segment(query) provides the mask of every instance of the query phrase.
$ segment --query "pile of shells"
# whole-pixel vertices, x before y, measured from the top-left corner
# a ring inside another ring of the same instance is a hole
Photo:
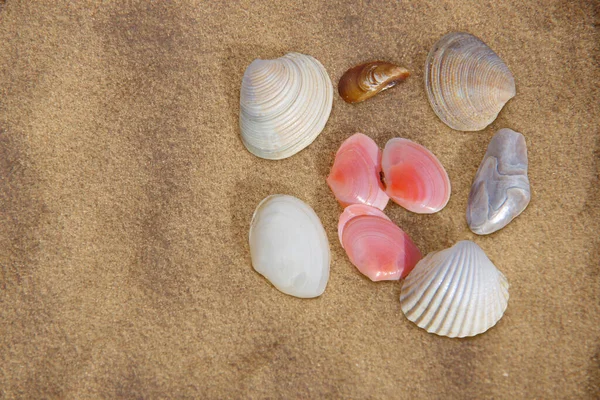
[[[424,256],[409,235],[384,213],[390,200],[413,213],[430,214],[442,211],[450,199],[451,187],[449,176],[439,159],[424,146],[404,138],[391,138],[382,150],[372,138],[356,132],[341,143],[326,181],[343,210],[338,221],[338,238],[350,261],[360,273],[373,281],[405,279],[401,289],[400,306],[407,319],[428,332],[449,337],[468,337],[484,333],[501,319],[508,305],[508,281],[476,243],[467,240]],[[310,144],[324,128],[332,106],[332,84],[323,66],[312,57],[295,52],[275,60],[255,60],[244,73],[240,98],[240,125],[242,140],[250,152],[262,158],[279,159],[291,156]],[[481,40],[468,33],[455,32],[443,36],[431,49],[425,65],[425,90],[433,111],[449,128],[465,131],[483,130],[494,121],[506,103],[516,94],[514,78],[500,57]],[[275,195],[264,199],[256,209],[250,226],[250,251],[253,267],[283,293],[298,297],[317,297],[323,293],[329,276],[330,249],[323,226],[311,207],[293,196]],[[491,140],[472,184],[466,215],[467,224],[474,233],[484,236],[500,230],[525,210],[530,200],[526,143],[523,135],[510,129],[500,129]],[[343,74],[338,85],[339,96],[348,103],[362,102],[405,80],[411,73],[406,69],[385,61],[372,61],[352,67]]]

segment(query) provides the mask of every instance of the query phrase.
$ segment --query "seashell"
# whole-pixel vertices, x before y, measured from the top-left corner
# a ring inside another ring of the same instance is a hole
[[[310,298],[320,296],[324,291],[329,277],[330,263],[330,252],[329,245],[325,231],[318,217],[310,206],[293,196],[279,194],[268,196],[257,207],[252,218],[249,234],[250,249],[252,264],[255,270],[269,280],[278,290],[289,295],[302,298]]]
[[[405,280],[400,295],[401,308],[408,319],[429,332],[448,337],[465,337],[472,336],[485,332],[499,321],[506,310],[509,296],[507,279],[494,265],[478,245],[470,241],[460,241],[451,248],[429,254],[419,262]]]
[[[471,34],[460,32],[444,35],[433,47],[428,56],[425,66],[425,85],[430,104],[439,118],[452,129],[464,131],[477,131],[483,129],[494,121],[503,107],[516,93],[514,78],[508,68],[495,52],[479,39]]]
[[[412,212],[428,214],[437,212],[444,208],[449,200],[451,189],[450,180],[444,168],[437,158],[428,150],[424,147],[407,139],[399,138],[393,138],[388,141],[384,149],[382,159],[382,167],[387,195],[396,203]]]
[[[373,281],[390,280],[397,280],[407,275],[421,258],[422,256],[419,250],[407,234],[390,220],[371,215],[362,215],[350,219],[344,226],[342,236],[342,244],[352,264],[356,266],[359,271]]]
[[[338,86],[338,91],[341,97],[348,103],[355,103],[364,101],[374,96],[380,92],[395,86],[410,76],[410,72],[406,69],[390,63],[382,61],[375,61],[362,64],[349,69],[344,74],[340,79]]]
[[[348,221],[357,216],[364,215],[371,215],[375,216],[391,221],[383,211],[377,208],[368,205],[362,204],[352,204],[345,208],[343,212],[340,216],[338,226],[338,235],[343,248],[342,235],[345,226]]]
[[[327,180],[328,184],[336,198],[343,207],[353,204],[364,204],[373,206],[383,210],[390,199],[386,194],[380,179],[381,167],[381,151],[373,140],[364,134],[356,133],[344,141],[336,154],[333,166]]]
[[[470,229],[475,233],[483,235],[492,233],[502,228],[519,215],[528,206],[530,199],[530,187],[527,175],[528,164],[526,143],[523,135],[510,129],[505,128],[498,131],[489,143],[487,151],[477,172],[469,196],[466,216]]]
[[[322,64],[310,56],[297,53],[289,53],[285,56],[272,60],[255,59],[247,68],[243,77],[240,95],[240,116],[239,120],[242,140],[247,149],[256,156],[267,159],[282,159],[292,156],[312,143],[324,128],[331,112],[333,96],[333,87],[330,79]]]

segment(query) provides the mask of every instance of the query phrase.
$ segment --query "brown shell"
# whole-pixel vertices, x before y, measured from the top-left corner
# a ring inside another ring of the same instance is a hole
[[[390,63],[382,61],[375,61],[362,64],[349,69],[341,78],[338,85],[338,90],[341,97],[348,103],[355,103],[363,101],[372,97],[382,91],[392,87],[401,82],[410,76],[410,72],[406,69]]]

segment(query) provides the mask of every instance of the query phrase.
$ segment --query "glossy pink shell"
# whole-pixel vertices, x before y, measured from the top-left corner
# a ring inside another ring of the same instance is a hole
[[[381,168],[381,151],[373,140],[364,134],[358,133],[353,135],[342,143],[336,155],[333,166],[327,180],[328,184],[336,198],[343,207],[353,204],[366,204],[383,210],[389,201],[389,197],[385,192],[380,178]]]
[[[422,257],[421,253],[406,233],[392,222],[381,217],[369,215],[355,217],[348,221],[343,229],[342,240],[343,246],[352,264],[356,266],[358,270],[373,281],[390,280],[397,280],[406,276]]]
[[[343,248],[342,236],[343,230],[347,222],[353,218],[357,216],[364,215],[371,215],[380,217],[390,221],[390,219],[386,216],[384,212],[377,208],[368,205],[360,204],[354,204],[345,208],[343,212],[340,216],[338,226],[338,235]]]
[[[437,212],[444,208],[449,201],[451,190],[450,180],[443,166],[433,153],[424,147],[407,139],[395,138],[388,141],[382,154],[382,167],[387,194],[396,203],[412,212],[428,214]]]

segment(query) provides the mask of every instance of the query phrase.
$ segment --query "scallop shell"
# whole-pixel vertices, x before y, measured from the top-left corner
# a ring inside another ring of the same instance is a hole
[[[509,296],[508,291],[509,284],[506,278],[494,265],[478,245],[470,241],[460,241],[451,248],[429,254],[419,262],[406,279],[402,287],[400,296],[401,308],[408,319],[429,332],[448,337],[465,337],[472,336],[485,332],[499,321],[506,310]]]
[[[350,219],[343,228],[342,237],[342,244],[352,264],[356,266],[359,271],[373,281],[390,280],[397,280],[407,275],[415,266],[422,256],[419,250],[408,235],[395,224],[388,219],[372,215],[362,215]]]
[[[327,179],[327,183],[338,201],[344,207],[353,204],[364,204],[373,206],[383,210],[389,201],[389,197],[384,191],[380,178],[381,168],[381,151],[375,142],[364,134],[356,133],[343,142],[336,154],[333,166]]]
[[[333,96],[333,85],[323,65],[313,57],[297,53],[289,53],[285,56],[272,60],[255,59],[247,68],[243,77],[240,95],[240,127],[242,140],[247,149],[256,156],[267,159],[282,159],[292,156],[311,144],[324,128],[331,112]]]
[[[507,128],[498,131],[490,142],[486,153],[474,179],[469,196],[466,216],[469,227],[475,233],[483,235],[492,233],[504,227],[526,209],[530,199],[530,186],[527,174],[528,163],[526,143],[523,135]]]
[[[388,141],[384,149],[382,157],[382,169],[386,187],[385,192],[393,201],[410,211],[417,213],[428,214],[437,212],[444,208],[449,200],[451,192],[450,180],[443,166],[436,156],[423,146],[407,139],[399,138],[393,138]]]
[[[495,52],[488,47],[483,41],[468,33],[456,32],[445,35],[434,45],[428,56],[425,66],[425,85],[429,100],[434,111],[441,120],[453,129],[464,131],[477,131],[483,129],[494,121],[503,107],[516,93],[514,78],[508,68]]]
[[[328,240],[324,229],[318,217],[310,206],[295,197],[287,195],[271,195],[264,199],[258,206],[253,215],[249,235],[250,248],[252,263],[255,270],[266,278],[281,292],[300,298],[310,298],[320,296],[324,291],[329,277],[330,263],[330,250]]]
[[[355,103],[364,101],[387,89],[393,87],[406,79],[410,76],[410,72],[406,69],[388,62],[380,61],[374,61],[355,66],[344,73],[338,84],[338,91],[341,97],[348,103]]]

